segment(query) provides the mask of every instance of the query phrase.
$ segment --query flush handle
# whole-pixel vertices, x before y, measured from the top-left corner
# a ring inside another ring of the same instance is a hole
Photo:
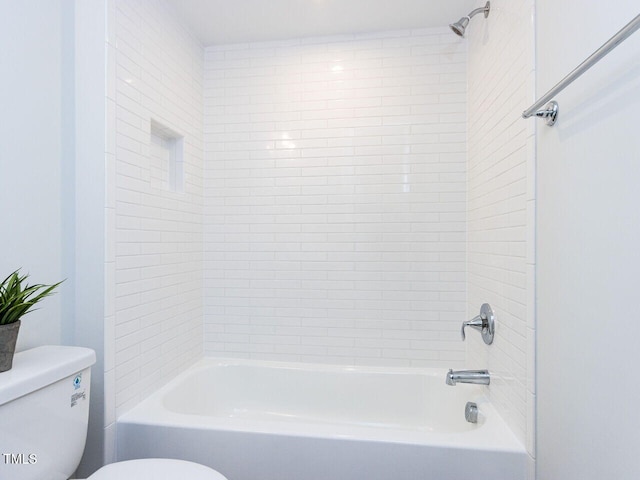
[[[465,327],[470,327],[480,331],[483,339],[486,344],[490,345],[493,341],[495,330],[495,320],[493,312],[489,304],[485,303],[481,307],[479,315],[468,321],[462,322],[461,335],[463,342],[466,338],[465,331]]]

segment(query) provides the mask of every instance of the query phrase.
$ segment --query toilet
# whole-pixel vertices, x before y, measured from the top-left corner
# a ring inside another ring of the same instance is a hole
[[[113,463],[103,467],[90,476],[87,480],[113,480],[117,479],[128,480],[176,480],[180,479],[189,480],[227,480],[221,474],[210,468],[196,463],[181,460],[163,459],[147,459],[133,460]]]
[[[17,353],[14,358],[12,370],[0,373],[0,461],[0,478],[9,478],[13,480],[68,480],[78,467],[86,442],[89,412],[91,367],[95,362],[95,351],[86,348],[62,346],[43,346]],[[227,480],[220,473],[208,467],[188,461],[169,459],[140,459],[113,463],[103,466],[86,480]]]

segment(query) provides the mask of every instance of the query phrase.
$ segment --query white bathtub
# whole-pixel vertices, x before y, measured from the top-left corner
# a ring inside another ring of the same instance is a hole
[[[120,418],[117,427],[118,460],[154,457],[178,458],[202,463],[218,470],[230,480],[466,480],[521,480],[525,478],[526,464],[525,450],[482,394],[486,387],[468,385],[446,386],[444,370],[346,367],[234,360],[204,359]],[[479,420],[476,425],[464,421],[464,406],[467,401],[475,401],[479,407]]]

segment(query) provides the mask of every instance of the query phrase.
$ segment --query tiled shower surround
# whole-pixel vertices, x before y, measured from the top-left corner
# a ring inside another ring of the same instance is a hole
[[[107,305],[111,308],[106,323],[105,356],[107,389],[106,404],[106,423],[111,425],[114,419],[202,356],[202,157],[202,97],[203,49],[191,34],[175,21],[172,12],[162,0],[114,0],[109,3],[111,21],[107,45],[108,59],[108,90],[107,220]],[[177,186],[171,183],[169,142],[167,136],[182,137],[184,182]]]
[[[534,101],[534,35],[533,20],[534,2],[530,0],[492,0],[490,17],[484,22],[479,22],[468,32],[469,66],[468,120],[469,124],[468,153],[467,295],[469,315],[476,315],[482,303],[489,302],[497,313],[496,341],[488,348],[476,334],[468,336],[467,368],[488,368],[492,374],[489,396],[518,438],[526,445],[529,456],[529,478],[533,478],[535,451],[535,383],[534,379],[535,323],[535,172],[534,137],[536,122],[522,121],[521,111]]]
[[[459,326],[465,316],[466,188],[466,44],[444,28],[209,47],[205,51],[205,210],[204,352],[209,355],[349,364],[462,366],[466,347],[459,339]]]
[[[112,460],[115,418],[203,355],[347,364],[489,368],[492,373],[491,398],[534,459],[534,427],[533,219],[535,191],[533,168],[532,123],[520,122],[518,108],[533,98],[531,0],[494,1],[489,19],[476,19],[465,41],[443,28],[203,47],[177,20],[163,0],[109,0],[107,45],[107,138],[105,380],[106,458]],[[473,331],[460,342],[460,322],[475,315],[483,301],[491,303],[498,315],[496,342],[488,348]],[[174,144],[184,146],[183,173],[173,184],[168,169]]]

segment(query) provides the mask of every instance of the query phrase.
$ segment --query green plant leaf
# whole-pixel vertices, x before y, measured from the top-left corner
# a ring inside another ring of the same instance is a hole
[[[50,285],[39,284],[29,285],[26,282],[29,274],[20,274],[20,268],[5,278],[0,284],[0,325],[4,325],[16,322],[23,316],[32,311],[34,306],[49,295],[53,294],[55,290],[63,281]]]

